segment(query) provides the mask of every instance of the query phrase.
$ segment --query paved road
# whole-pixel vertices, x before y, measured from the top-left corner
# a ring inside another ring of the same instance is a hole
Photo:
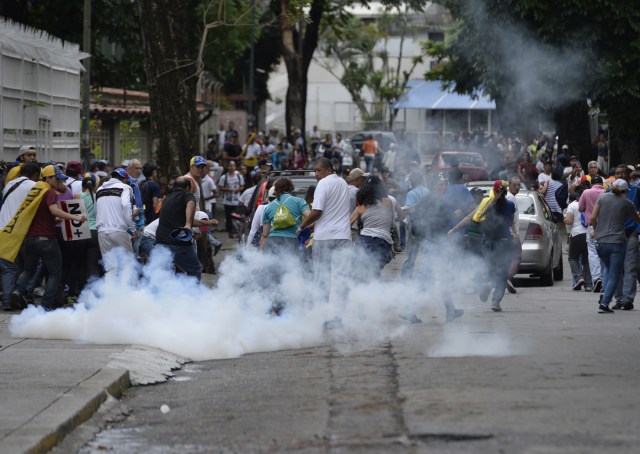
[[[419,313],[425,323],[411,326],[398,319],[388,321],[406,329],[400,337],[374,343],[363,343],[356,339],[337,339],[328,334],[323,345],[307,349],[246,355],[240,358],[186,364],[169,382],[159,385],[133,388],[121,401],[105,406],[94,418],[65,440],[55,452],[221,452],[439,452],[534,453],[637,452],[640,445],[640,398],[636,388],[640,370],[640,311],[620,312],[613,315],[597,315],[594,295],[571,290],[568,279],[550,288],[538,287],[525,280],[517,295],[505,297],[502,313],[493,313],[473,295],[458,294],[457,299],[466,312],[462,319],[444,326],[441,311]],[[163,413],[160,406],[168,404],[170,411]]]

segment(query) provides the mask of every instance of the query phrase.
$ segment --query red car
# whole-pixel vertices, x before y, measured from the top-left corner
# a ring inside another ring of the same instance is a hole
[[[432,162],[430,169],[430,173],[432,177],[436,177],[439,173],[443,172],[448,175],[450,168],[457,163],[458,168],[464,173],[463,181],[466,182],[488,180],[489,176],[487,166],[480,154],[476,152],[456,151],[443,151],[436,154]]]

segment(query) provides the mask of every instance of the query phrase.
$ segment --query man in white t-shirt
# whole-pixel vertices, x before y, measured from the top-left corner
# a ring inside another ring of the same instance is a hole
[[[349,221],[350,214],[349,191],[347,183],[334,173],[331,161],[325,158],[320,158],[315,162],[314,169],[318,183],[315,191],[311,213],[301,224],[298,232],[315,222],[313,249],[314,275],[314,301],[333,302],[344,301],[344,294],[337,294],[344,290],[348,272],[349,256],[352,245]],[[324,327],[329,328],[339,327],[341,322],[337,319],[326,323]]]

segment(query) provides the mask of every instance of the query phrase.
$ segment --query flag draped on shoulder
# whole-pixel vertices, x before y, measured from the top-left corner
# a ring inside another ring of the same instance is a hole
[[[0,232],[0,257],[10,262],[14,262],[24,239],[44,195],[51,186],[45,182],[37,182],[35,186],[31,189],[9,222]]]

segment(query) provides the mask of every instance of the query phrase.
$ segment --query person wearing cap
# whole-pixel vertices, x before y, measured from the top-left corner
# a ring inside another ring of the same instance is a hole
[[[600,196],[605,193],[605,189],[603,185],[603,179],[598,175],[591,177],[591,188],[584,190],[578,202],[578,208],[581,215],[584,215],[584,221],[587,226],[587,234],[586,238],[589,257],[589,265],[592,279],[593,293],[599,293],[602,287],[601,268],[602,270],[601,262],[596,249],[597,244],[593,232],[593,228],[591,225],[591,216],[596,203]]]
[[[634,222],[631,218],[627,218],[624,225],[626,237],[627,237],[623,274],[619,281],[614,295],[616,302],[612,309],[623,309],[628,310],[632,309],[637,289],[637,272],[639,249],[639,244],[640,224]],[[627,186],[627,198],[634,206],[636,211],[640,211],[640,200],[638,191],[638,187],[630,183],[630,171],[629,166],[621,165],[616,167],[616,178],[624,181]]]
[[[5,185],[9,182],[16,178],[20,175],[20,169],[25,163],[30,162],[36,162],[36,149],[34,146],[24,145],[20,147],[19,154],[9,170],[5,179]]]
[[[40,259],[47,273],[48,277],[41,305],[47,311],[54,310],[60,306],[55,302],[62,271],[62,257],[56,236],[56,218],[69,220],[80,223],[87,221],[86,215],[73,215],[62,210],[56,205],[57,190],[62,191],[66,190],[65,181],[69,178],[53,165],[48,165],[42,169],[41,174],[44,183],[42,187],[44,193],[26,234],[23,245],[24,257],[24,268],[17,281],[14,297],[24,300],[29,282],[35,273]]]
[[[353,213],[356,207],[356,195],[359,189],[363,187],[366,179],[370,174],[365,172],[359,168],[355,168],[351,170],[346,178],[348,184],[350,203],[350,213]]]
[[[133,253],[132,238],[138,235],[133,217],[131,187],[127,184],[129,176],[123,168],[116,168],[111,173],[111,178],[96,190],[96,224],[100,249],[102,255],[105,260],[105,269],[107,273],[115,271],[113,260],[107,263],[107,253],[116,248],[122,248],[128,252]]]
[[[163,201],[162,208],[159,214],[158,227],[156,231],[156,244],[168,248],[171,252],[175,266],[190,276],[195,276],[200,282],[202,267],[197,254],[192,245],[191,241],[182,241],[171,234],[180,229],[192,231],[196,209],[195,195],[191,191],[192,183],[187,177],[183,176],[177,178],[172,190]]]
[[[191,158],[189,170],[184,176],[191,182],[192,187],[191,191],[193,192],[195,199],[197,209],[204,209],[204,203],[201,207],[201,192],[200,183],[208,168],[206,160],[201,156],[198,155]]]
[[[83,167],[81,163],[77,161],[69,161],[66,166],[66,175],[70,177],[66,182],[67,187],[70,188],[74,196],[82,193],[82,181]]]
[[[629,189],[628,183],[623,179],[616,179],[611,186],[611,192],[602,194],[597,201],[593,210],[590,223],[595,230],[592,234],[596,238],[598,254],[604,264],[603,277],[603,292],[600,296],[598,312],[604,314],[615,312],[609,306],[613,298],[619,280],[623,274],[627,242],[627,238],[625,230],[625,223],[629,218],[636,223],[640,223],[640,217],[634,205],[626,196]],[[628,310],[633,309],[633,302],[625,302],[621,307]]]
[[[8,225],[36,183],[40,178],[40,166],[35,163],[25,163],[20,169],[20,176],[7,184],[2,191],[2,198],[3,202],[0,211],[0,225],[4,226]],[[15,290],[18,268],[16,261],[17,257],[11,260],[0,257],[0,273],[2,277],[2,285],[3,295],[2,303],[5,311],[20,309],[21,302],[17,300],[12,301],[11,294]],[[18,240],[22,243],[22,237]]]

